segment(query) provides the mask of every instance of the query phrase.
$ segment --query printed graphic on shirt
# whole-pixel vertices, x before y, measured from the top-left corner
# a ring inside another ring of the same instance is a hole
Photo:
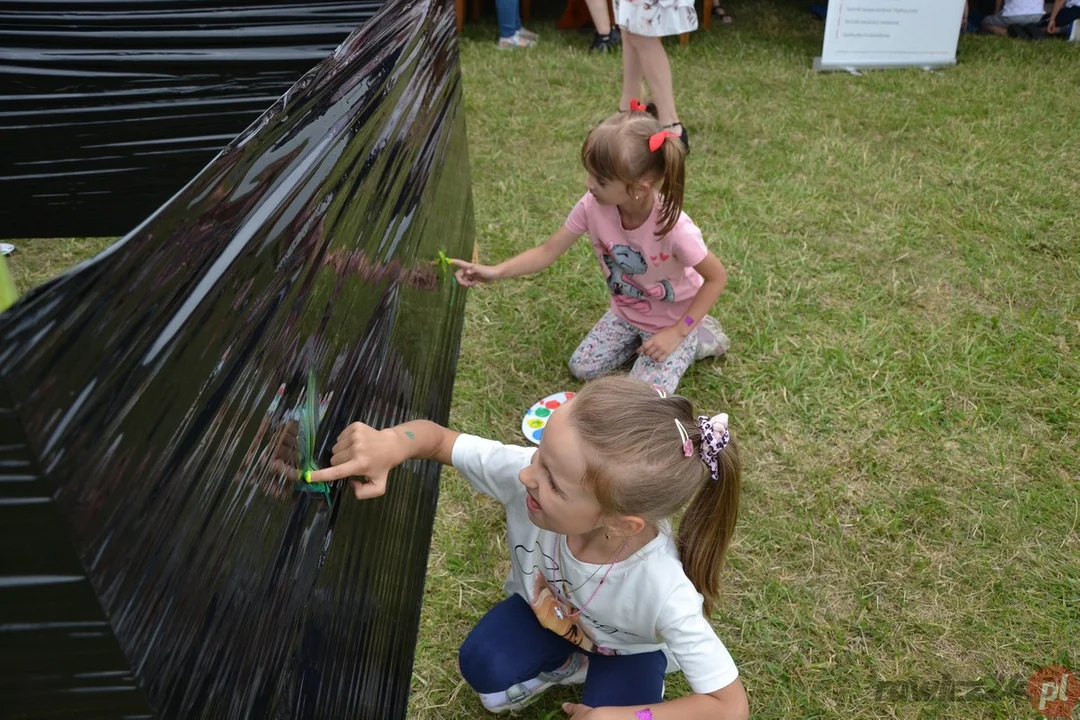
[[[577,621],[579,614],[576,608],[559,601],[553,592],[548,577],[555,577],[556,565],[554,558],[547,554],[537,540],[531,549],[519,544],[514,547],[514,561],[524,576],[534,576],[534,591],[531,606],[542,626],[589,652],[599,652],[594,639],[584,626]]]
[[[554,559],[541,548],[539,542],[535,541],[533,547],[528,549],[524,546],[519,544],[514,547],[514,561],[521,570],[524,576],[532,576],[538,569],[541,576],[552,576],[556,567]]]
[[[556,588],[554,580],[561,570],[553,557],[541,547],[537,539],[531,548],[519,544],[514,547],[513,561],[524,576],[534,576],[534,591],[531,605],[541,625],[589,652],[608,655],[617,655],[617,651],[598,646],[592,628],[611,636],[621,634],[638,637],[635,633],[602,623],[580,610],[568,599],[575,587],[564,578],[559,577]]]
[[[674,301],[675,295],[671,283],[663,279],[657,284],[647,288],[633,278],[644,274],[648,269],[644,256],[632,247],[624,245],[615,245],[603,253],[603,260],[610,272],[607,281],[616,304],[644,313],[652,312],[652,300],[667,302]],[[671,256],[663,254],[652,258],[654,262],[667,259]]]
[[[534,596],[531,606],[541,625],[588,652],[609,655],[617,654],[616,651],[598,646],[589,628],[580,621],[579,610],[569,602],[556,596],[550,583],[542,576],[538,575],[535,580],[534,589]]]

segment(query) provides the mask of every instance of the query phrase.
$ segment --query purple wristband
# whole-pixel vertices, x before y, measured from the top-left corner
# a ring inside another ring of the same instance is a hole
[[[689,327],[692,327],[694,324],[694,319],[688,315],[689,316],[685,316],[684,320],[685,324]],[[648,718],[646,718],[646,720],[651,720]]]
[[[639,720],[653,720],[653,716],[650,708],[645,708],[635,712],[635,717]]]

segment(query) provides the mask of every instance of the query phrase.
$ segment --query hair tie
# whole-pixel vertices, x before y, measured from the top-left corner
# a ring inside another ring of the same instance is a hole
[[[653,384],[652,387],[658,394],[660,398],[666,398],[667,394],[665,390],[659,385]]]
[[[728,415],[722,412],[710,419],[706,416],[699,416],[697,422],[701,435],[701,449],[702,459],[709,469],[711,479],[716,482],[719,478],[719,459],[721,451],[730,443],[730,434],[728,428]]]
[[[631,112],[647,112],[647,106],[643,104],[636,98],[632,98],[629,107]]]
[[[662,145],[667,138],[681,139],[681,136],[666,130],[660,130],[649,137],[649,148],[651,152],[656,152]]]

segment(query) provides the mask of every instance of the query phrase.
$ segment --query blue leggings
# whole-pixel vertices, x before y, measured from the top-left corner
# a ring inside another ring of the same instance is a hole
[[[494,607],[483,617],[466,638],[459,651],[459,667],[464,678],[477,693],[492,693],[504,691],[516,684],[562,667],[573,652],[582,652],[579,647],[541,626],[530,606],[521,596],[514,594]],[[582,702],[592,707],[656,704],[662,701],[667,658],[660,650],[648,653],[612,656],[586,653],[589,663]]]

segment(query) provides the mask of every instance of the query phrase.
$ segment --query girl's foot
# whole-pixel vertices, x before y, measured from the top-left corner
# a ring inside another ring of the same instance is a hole
[[[540,673],[537,677],[515,685],[505,691],[497,693],[480,694],[481,703],[489,712],[504,713],[523,708],[548,689],[560,685],[583,684],[587,673],[587,659],[579,653],[574,653],[564,668],[548,673]]]
[[[699,344],[695,356],[695,361],[710,357],[718,357],[726,353],[730,348],[731,341],[723,331],[721,324],[711,316],[706,316],[698,327],[697,331]]]
[[[513,35],[507,38],[499,38],[498,45],[499,49],[521,48],[532,47],[536,45],[536,40],[528,38],[522,35],[520,30]]]
[[[606,52],[613,49],[618,46],[621,41],[621,34],[617,28],[613,27],[607,35],[595,34],[593,42],[590,48],[591,52]]]
[[[539,35],[536,33],[522,27],[518,29],[517,33],[526,39],[535,42],[539,40]]]

